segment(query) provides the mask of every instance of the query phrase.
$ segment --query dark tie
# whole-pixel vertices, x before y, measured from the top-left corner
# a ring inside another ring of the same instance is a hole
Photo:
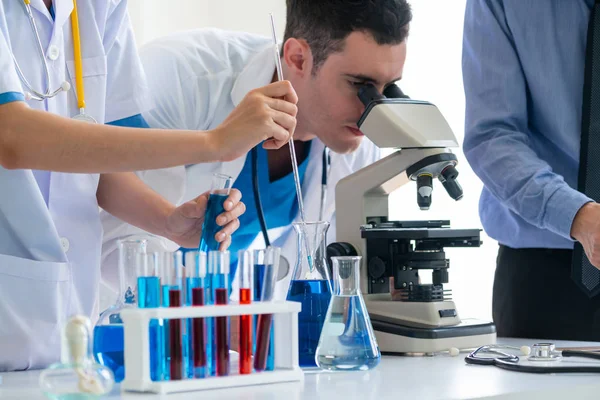
[[[588,28],[584,78],[582,114],[580,160],[578,182],[578,190],[597,202],[600,200],[600,0],[596,0],[591,12]],[[600,271],[590,263],[580,243],[576,242],[574,250],[572,265],[572,277],[578,286],[591,298],[600,292]]]

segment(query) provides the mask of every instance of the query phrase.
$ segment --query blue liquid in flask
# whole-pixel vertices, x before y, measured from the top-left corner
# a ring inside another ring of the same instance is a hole
[[[199,247],[199,250],[207,253],[211,250],[219,250],[219,244],[215,238],[216,233],[222,228],[216,222],[216,218],[225,211],[224,208],[224,203],[228,196],[224,194],[210,194],[202,230],[202,236]]]
[[[316,367],[315,357],[317,348],[331,298],[331,291],[329,282],[326,280],[292,280],[286,300],[299,302],[303,305],[298,317],[299,345],[299,365],[302,367]]]
[[[94,343],[93,347],[96,360],[101,364],[111,369],[113,372],[116,382],[121,382],[124,378],[125,373],[124,364],[124,332],[122,324],[98,325],[94,329],[93,339]]]
[[[380,360],[380,353],[375,340],[366,308],[364,303],[359,295],[344,296],[340,295],[333,295],[331,305],[323,328],[323,332],[317,352],[317,360],[320,368],[331,370],[367,370],[376,367]]]

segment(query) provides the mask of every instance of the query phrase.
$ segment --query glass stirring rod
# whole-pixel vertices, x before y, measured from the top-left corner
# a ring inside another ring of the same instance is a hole
[[[298,166],[293,139],[288,143],[290,152],[292,166],[298,201],[299,209],[301,220],[304,224],[306,222],[300,180],[298,170]],[[272,13],[270,13],[270,17],[275,60],[277,73],[279,82],[283,80],[282,66],[280,58],[275,26],[274,17]],[[310,252],[310,247],[308,244],[308,239],[305,234],[305,243],[309,267],[312,272],[313,268],[312,256]]]

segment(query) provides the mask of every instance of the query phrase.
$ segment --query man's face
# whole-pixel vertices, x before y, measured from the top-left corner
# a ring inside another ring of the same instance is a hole
[[[353,32],[346,39],[343,51],[330,54],[318,70],[316,74],[312,74],[312,69],[293,83],[299,97],[297,119],[298,123],[296,131],[315,135],[327,146],[337,153],[348,153],[356,150],[362,141],[363,135],[358,129],[357,124],[365,107],[357,96],[359,84],[372,83],[380,93],[389,85],[401,78],[406,56],[406,42],[394,45],[378,45],[369,33]]]

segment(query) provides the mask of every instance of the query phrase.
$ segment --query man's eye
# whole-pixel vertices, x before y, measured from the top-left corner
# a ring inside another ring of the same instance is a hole
[[[365,85],[365,82],[363,81],[349,81],[350,84],[357,87]]]

